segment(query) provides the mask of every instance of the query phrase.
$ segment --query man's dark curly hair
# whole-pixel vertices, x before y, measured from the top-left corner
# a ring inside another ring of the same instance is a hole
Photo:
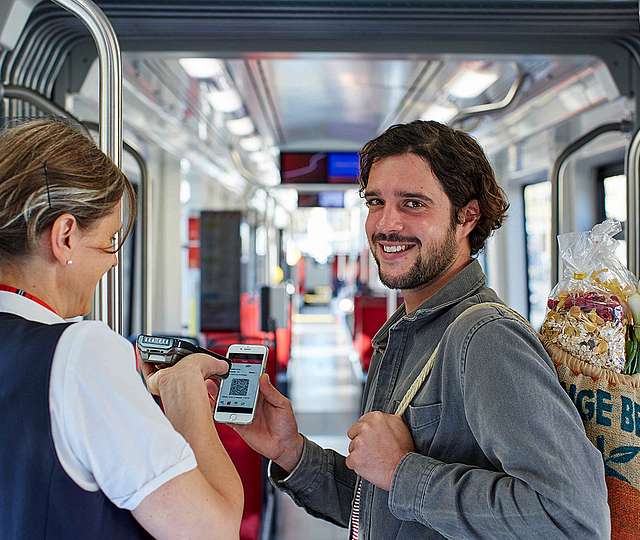
[[[367,186],[371,167],[377,162],[388,157],[409,153],[414,154],[422,158],[438,180],[452,204],[452,222],[458,223],[460,209],[474,199],[478,201],[481,216],[469,237],[472,256],[483,249],[486,239],[503,224],[509,205],[505,193],[497,183],[494,172],[483,151],[475,139],[466,133],[434,121],[423,121],[417,120],[410,123],[391,126],[385,132],[365,144],[360,152],[360,193],[362,197]]]

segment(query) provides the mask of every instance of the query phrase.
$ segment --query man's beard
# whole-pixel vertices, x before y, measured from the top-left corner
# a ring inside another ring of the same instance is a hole
[[[443,241],[439,243],[432,243],[425,258],[420,250],[414,264],[407,272],[401,275],[385,275],[381,268],[380,262],[373,249],[374,258],[378,266],[380,280],[387,287],[391,289],[416,289],[430,284],[446,271],[452,264],[456,257],[455,228],[449,227]],[[401,238],[395,235],[386,235],[378,234],[374,236],[374,241],[383,240],[400,242],[407,241],[415,244],[417,250],[422,246],[416,239]]]

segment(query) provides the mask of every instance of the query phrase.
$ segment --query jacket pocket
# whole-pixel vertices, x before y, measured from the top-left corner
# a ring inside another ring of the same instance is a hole
[[[419,431],[431,427],[437,426],[441,417],[442,403],[435,403],[435,404],[416,406],[409,405],[406,412],[407,420],[412,431]]]
[[[433,404],[416,406],[409,406],[405,413],[405,420],[409,428],[417,451],[420,453],[428,454],[430,448],[439,425],[441,416],[442,406],[441,402]]]

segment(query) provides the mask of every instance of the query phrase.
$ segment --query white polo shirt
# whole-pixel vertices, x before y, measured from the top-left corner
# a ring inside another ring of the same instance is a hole
[[[78,486],[87,491],[101,490],[117,507],[134,510],[146,496],[171,479],[196,467],[197,463],[192,450],[185,440],[172,426],[145,388],[135,368],[135,357],[132,345],[99,321],[82,321],[72,325],[64,331],[56,348],[51,369],[49,403],[53,441],[57,456],[64,470]],[[11,313],[33,321],[49,324],[65,322],[62,318],[34,301],[10,292],[0,291],[0,312]]]

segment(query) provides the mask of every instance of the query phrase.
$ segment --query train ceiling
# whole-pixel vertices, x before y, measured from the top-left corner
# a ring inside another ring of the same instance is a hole
[[[227,119],[240,120],[248,114],[267,146],[316,149],[332,145],[334,149],[356,149],[362,142],[392,123],[422,117],[432,105],[448,106],[452,101],[459,110],[501,99],[523,74],[529,77],[522,86],[531,95],[542,92],[563,74],[592,69],[588,55],[599,55],[606,63],[622,95],[633,93],[632,59],[640,59],[638,5],[636,1],[479,1],[285,0],[275,1],[97,0],[114,26],[123,50],[131,60],[156,74],[163,86],[198,112],[198,103],[186,103],[193,95],[189,80],[177,67],[180,57],[221,58],[230,85],[238,91],[245,107]],[[29,86],[51,97],[68,54],[81,50],[80,56],[73,59],[75,69],[84,60],[88,69],[92,45],[84,26],[62,9],[48,0],[36,5],[14,55],[0,51],[0,78],[5,82]],[[474,70],[498,74],[496,82],[478,95],[460,99],[442,93],[461,72]],[[18,67],[39,51],[47,61],[27,72]]]

